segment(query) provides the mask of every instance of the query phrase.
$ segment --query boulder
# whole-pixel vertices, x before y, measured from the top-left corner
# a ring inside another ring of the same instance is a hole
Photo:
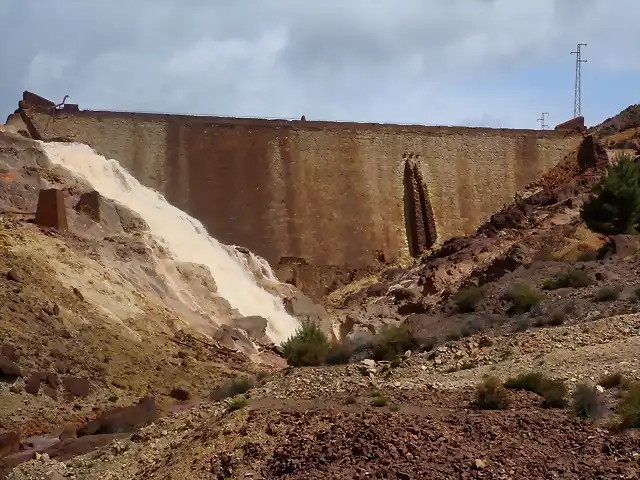
[[[19,452],[20,448],[20,436],[16,433],[12,431],[7,431],[9,432],[0,433],[0,458]]]
[[[234,327],[244,330],[251,339],[255,341],[263,339],[265,335],[268,322],[264,317],[258,316],[248,316],[236,319],[232,322]]]
[[[94,420],[86,424],[79,427],[76,431],[78,437],[90,435],[121,433],[129,432],[154,422],[159,417],[154,397],[144,397],[132,406],[115,408],[104,413]]]
[[[22,376],[22,372],[19,366],[12,360],[3,355],[0,355],[0,381],[4,380],[5,381],[13,382],[18,378]]]
[[[90,392],[90,383],[88,379],[80,377],[65,376],[62,382],[66,393],[69,398],[81,397],[83,398],[88,396]]]

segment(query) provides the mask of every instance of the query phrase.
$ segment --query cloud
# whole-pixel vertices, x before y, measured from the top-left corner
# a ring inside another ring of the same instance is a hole
[[[0,64],[6,67],[0,97],[0,109],[9,114],[24,88],[58,100],[67,94],[83,108],[157,111],[225,115],[323,119],[439,124],[471,124],[536,128],[540,112],[549,111],[552,125],[572,116],[573,60],[570,54],[577,42],[586,43],[583,98],[587,120],[596,123],[637,100],[640,72],[640,30],[633,24],[640,13],[640,3],[634,0],[606,0],[540,0],[536,2],[505,0],[331,0],[308,2],[300,0],[254,0],[250,2],[214,2],[202,0],[115,0],[104,2],[31,0],[27,1],[0,0]]]

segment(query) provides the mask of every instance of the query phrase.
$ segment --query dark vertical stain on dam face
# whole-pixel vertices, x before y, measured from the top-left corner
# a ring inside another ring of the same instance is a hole
[[[403,173],[404,196],[405,227],[409,249],[411,256],[416,257],[433,246],[437,239],[437,235],[434,217],[427,188],[417,164],[411,165],[410,161],[405,161],[404,174]]]

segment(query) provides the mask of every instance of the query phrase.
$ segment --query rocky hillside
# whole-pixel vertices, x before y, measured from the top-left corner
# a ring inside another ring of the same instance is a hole
[[[104,283],[101,275],[112,275],[116,248],[104,238],[90,240],[79,234],[46,234],[19,215],[5,215],[7,257],[7,298],[29,298],[30,315],[44,320],[29,320],[33,333],[23,333],[16,319],[11,345],[33,345],[17,358],[10,347],[3,352],[28,373],[41,371],[41,393],[35,397],[23,391],[28,383],[21,379],[2,389],[3,398],[17,399],[12,412],[43,411],[53,405],[83,419],[61,433],[61,443],[50,436],[22,439],[0,432],[0,450],[9,479],[224,479],[411,479],[434,478],[457,479],[632,479],[640,476],[640,432],[640,400],[640,285],[638,281],[640,242],[633,236],[603,237],[588,230],[580,218],[580,208],[588,192],[618,152],[630,149],[615,142],[636,128],[637,111],[632,108],[589,132],[582,146],[468,237],[452,239],[408,268],[392,268],[336,292],[326,303],[337,321],[351,361],[341,365],[278,369],[276,354],[261,346],[257,352],[275,366],[268,372],[257,372],[245,356],[225,350],[184,327],[175,328],[179,316],[160,315],[152,296],[137,297],[129,289],[140,292],[142,280],[130,280],[104,297],[131,295],[133,304],[153,315],[122,325],[90,312],[92,290],[114,289],[115,279]],[[62,342],[76,369],[66,376],[56,370],[60,348],[38,363],[45,343]],[[89,378],[101,394],[71,398],[67,377]],[[118,404],[124,392],[132,392],[122,405],[146,394],[158,397],[162,412],[149,397],[127,408],[106,411],[108,403]],[[324,314],[299,296],[289,302],[290,307],[315,316]],[[59,280],[54,271],[76,264],[73,284]],[[121,228],[115,234],[125,246],[135,245],[136,232]],[[115,348],[121,349],[93,367],[90,353]],[[76,311],[93,322],[84,330],[65,318]],[[375,346],[383,343],[400,355],[380,359]],[[410,349],[398,348],[405,340],[388,334],[399,331],[411,334]],[[88,268],[101,272],[92,282],[78,283]],[[62,377],[58,403],[46,396]],[[143,349],[131,339],[134,332],[150,339]],[[25,430],[13,414],[5,425]],[[127,251],[129,263],[144,253]],[[117,386],[131,377],[142,383]],[[10,208],[28,210],[31,203]]]

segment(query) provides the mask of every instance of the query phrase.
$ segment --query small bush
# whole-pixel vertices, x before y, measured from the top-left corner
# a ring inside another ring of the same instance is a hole
[[[521,316],[515,319],[515,330],[518,332],[523,332],[528,330],[532,325],[532,321],[529,317]]]
[[[255,385],[252,379],[248,377],[239,377],[227,380],[213,391],[209,396],[210,399],[214,401],[221,401],[227,398],[239,395],[244,394],[255,386]]]
[[[234,411],[239,410],[243,408],[247,405],[247,401],[244,397],[240,396],[237,396],[230,401],[227,407],[229,411]]]
[[[474,286],[460,290],[455,294],[454,299],[458,312],[463,313],[470,313],[476,311],[477,306],[483,298],[485,293],[483,287]]]
[[[524,284],[515,284],[504,295],[505,300],[511,303],[510,313],[526,313],[539,304],[541,300],[540,294],[529,286]]]
[[[546,408],[564,408],[568,405],[567,394],[568,393],[566,385],[562,380],[553,380],[549,379],[542,383],[542,390],[541,394],[543,398],[542,406]]]
[[[447,342],[448,341],[457,341],[461,339],[462,338],[462,334],[460,330],[453,330],[449,332],[448,332],[445,338]]]
[[[564,311],[560,309],[556,309],[547,317],[543,317],[538,320],[536,324],[537,326],[542,327],[559,326],[563,324],[566,319],[566,315]]]
[[[506,409],[509,404],[508,392],[497,377],[488,376],[476,386],[475,404],[478,409],[487,410],[499,410]]]
[[[389,402],[388,398],[381,394],[372,398],[371,404],[376,407],[382,407],[386,406]]]
[[[504,385],[507,389],[530,391],[543,397],[543,406],[549,408],[563,408],[568,404],[566,399],[567,391],[566,385],[560,380],[553,380],[537,372],[530,372],[507,380]]]
[[[622,397],[619,403],[618,410],[620,417],[620,427],[625,428],[640,428],[640,382],[630,382],[628,389]]]
[[[326,363],[330,365],[334,365],[347,364],[349,361],[353,353],[353,349],[348,345],[344,343],[337,344],[331,344],[327,353]]]
[[[604,396],[598,391],[596,387],[585,383],[581,383],[577,385],[572,397],[572,407],[576,415],[582,418],[587,418],[600,419],[606,412],[606,402]]]
[[[599,302],[607,302],[614,301],[618,299],[620,295],[619,289],[612,287],[603,287],[599,289],[594,293],[594,299]]]
[[[541,373],[535,372],[529,372],[531,373],[521,374],[516,377],[513,377],[507,380],[504,385],[507,389],[530,391],[539,394],[542,392],[542,385],[546,379]]]
[[[465,323],[461,328],[460,333],[462,337],[469,337],[476,333],[481,331],[483,328],[483,322],[478,319],[472,319]]]
[[[392,405],[389,407],[389,411],[394,412],[398,412],[400,409],[400,407],[396,405]]]
[[[592,281],[588,274],[582,270],[575,269],[571,269],[543,282],[543,289],[548,290],[553,290],[561,288],[583,288],[589,286]]]
[[[373,358],[376,360],[382,360],[391,361],[403,354],[408,350],[415,350],[419,345],[412,333],[405,326],[393,326],[388,328],[380,334],[374,343],[373,348]]]
[[[305,366],[316,366],[326,363],[330,348],[330,343],[326,335],[322,331],[319,326],[311,322],[304,322],[293,335],[282,344],[283,354],[290,365],[298,367]]]
[[[616,372],[602,377],[598,383],[602,387],[607,390],[614,388],[619,388],[623,385],[624,379],[623,375],[619,372]]]

